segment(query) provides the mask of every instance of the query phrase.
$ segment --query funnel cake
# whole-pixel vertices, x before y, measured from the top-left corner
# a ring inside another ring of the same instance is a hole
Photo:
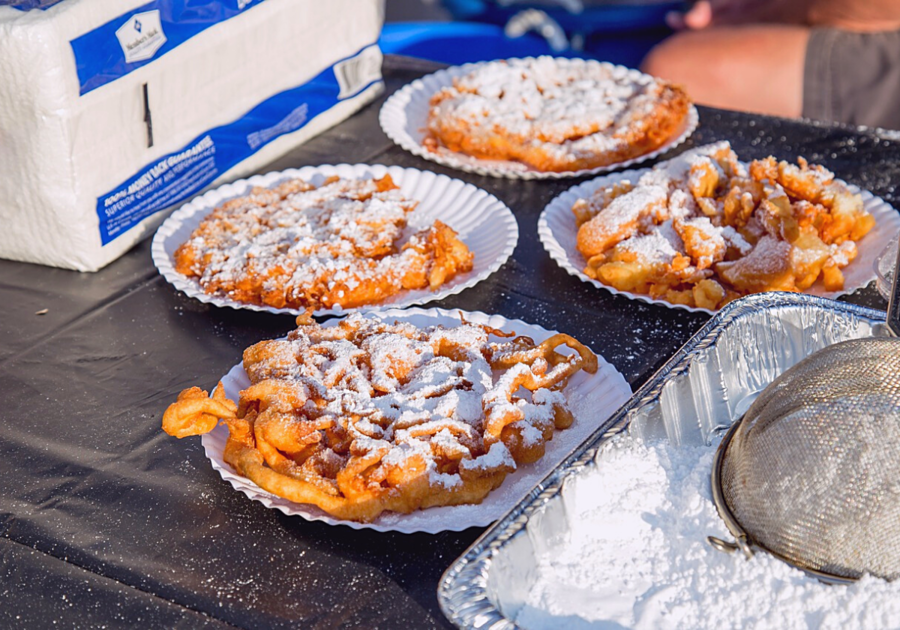
[[[574,171],[611,165],[650,153],[674,137],[683,127],[690,108],[689,98],[681,88],[651,77],[606,64],[542,57],[484,63],[466,76],[455,78],[452,86],[441,89],[431,97],[425,144],[431,151],[442,147],[483,159],[520,161],[540,171]]]
[[[568,428],[574,420],[562,390],[577,371],[597,372],[597,357],[569,335],[556,334],[539,344],[480,325],[417,327],[407,323],[390,324],[354,313],[335,327],[322,327],[304,316],[286,339],[261,342],[245,350],[243,364],[252,385],[240,393],[238,405],[226,399],[220,384],[211,397],[198,388],[185,389],[163,415],[163,430],[177,437],[207,433],[223,418],[230,429],[223,459],[239,473],[269,492],[295,502],[312,504],[341,519],[370,522],[386,511],[405,513],[433,506],[478,503],[521,464],[537,462],[555,431]],[[508,338],[499,342],[488,341],[490,335]],[[562,345],[573,351],[560,353]]]
[[[728,143],[718,143],[693,151],[661,164],[632,181],[627,179],[597,189],[589,198],[577,199],[572,208],[577,226],[577,248],[586,261],[585,275],[621,291],[645,294],[677,304],[714,310],[743,295],[765,291],[804,291],[821,278],[826,291],[841,290],[845,281],[841,270],[857,258],[857,242],[875,226],[875,219],[864,207],[862,198],[822,166],[810,165],[801,157],[796,165],[770,157],[747,164],[740,162]]]
[[[291,179],[271,188],[253,188],[249,195],[225,202],[208,215],[174,254],[175,271],[198,282],[206,293],[225,296],[239,302],[282,308],[347,308],[380,302],[404,290],[437,288],[473,267],[473,255],[453,229],[439,221],[407,237],[407,218],[418,203],[403,196],[388,174],[379,179],[352,179],[328,178],[318,187],[299,179]]]

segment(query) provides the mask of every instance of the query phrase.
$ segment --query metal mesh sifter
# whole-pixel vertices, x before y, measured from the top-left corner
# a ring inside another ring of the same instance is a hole
[[[730,543],[710,536],[709,542],[722,550],[742,549],[749,558],[758,547],[830,583],[852,581],[867,573],[887,579],[900,578],[900,338],[878,337],[838,343],[813,354],[783,373],[767,387],[725,437],[717,454],[712,475],[713,497],[719,511],[737,542]],[[895,336],[900,332],[898,286],[895,280],[888,311],[888,326]]]

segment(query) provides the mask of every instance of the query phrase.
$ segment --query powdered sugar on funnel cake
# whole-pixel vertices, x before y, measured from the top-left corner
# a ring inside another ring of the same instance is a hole
[[[427,148],[435,149],[440,146],[479,158],[519,161],[540,171],[572,171],[610,165],[648,153],[669,140],[680,128],[688,113],[690,103],[686,94],[678,87],[650,77],[605,64],[574,63],[549,57],[514,59],[483,64],[433,95],[428,120]]]

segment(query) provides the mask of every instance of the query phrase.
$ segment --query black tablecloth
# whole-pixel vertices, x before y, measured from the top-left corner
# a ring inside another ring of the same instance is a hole
[[[157,274],[146,241],[97,274],[86,274],[0,260],[0,627],[419,627],[447,627],[434,594],[442,571],[482,533],[480,528],[430,535],[361,531],[285,516],[235,491],[211,468],[197,437],[178,441],[160,431],[161,414],[180,389],[197,383],[208,389],[240,359],[243,348],[262,339],[281,336],[293,327],[293,317],[212,307],[183,296]],[[381,99],[349,120],[318,137],[265,170],[339,162],[387,163],[433,170],[469,181],[502,199],[518,218],[521,239],[511,260],[487,281],[435,305],[497,313],[573,334],[608,359],[634,387],[642,384],[708,317],[616,297],[566,274],[545,252],[535,230],[543,206],[576,181],[527,182],[473,176],[428,163],[392,145],[376,123]],[[899,146],[876,133],[700,108],[701,125],[687,147],[727,138],[743,158],[804,156],[896,205],[900,157]],[[387,94],[429,69],[395,58],[386,66]],[[882,309],[886,306],[872,286],[845,299]]]

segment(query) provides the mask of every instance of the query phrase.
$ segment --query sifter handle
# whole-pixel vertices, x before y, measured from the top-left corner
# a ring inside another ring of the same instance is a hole
[[[897,253],[891,290],[888,302],[887,317],[887,325],[889,329],[894,336],[900,337],[900,243],[898,243]]]

